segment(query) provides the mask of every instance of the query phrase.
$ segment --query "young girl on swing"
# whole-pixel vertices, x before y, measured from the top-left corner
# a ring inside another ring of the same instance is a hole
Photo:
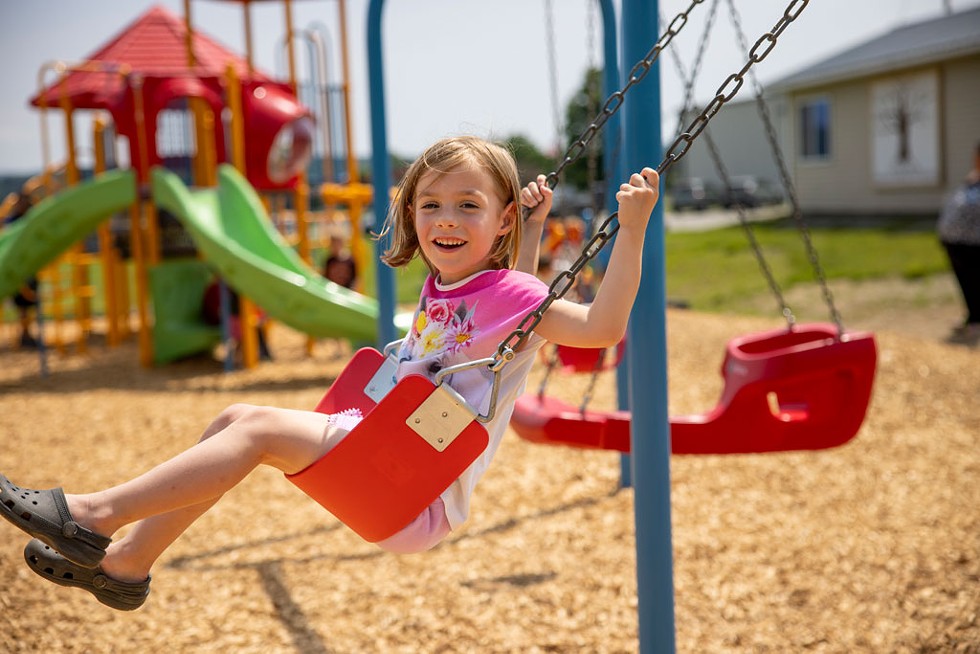
[[[505,148],[473,136],[442,139],[426,150],[404,175],[384,228],[391,231],[392,245],[383,258],[391,266],[401,266],[420,255],[431,273],[425,282],[412,328],[398,350],[398,379],[413,372],[432,376],[444,367],[493,355],[499,343],[548,295],[548,288],[533,276],[540,234],[553,197],[542,176],[521,189],[514,160]],[[236,404],[226,408],[207,428],[197,444],[138,477],[106,490],[87,494],[64,494],[60,488],[40,491],[19,488],[0,474],[0,514],[33,537],[24,552],[31,570],[57,584],[82,588],[113,609],[132,610],[143,604],[149,592],[150,568],[163,551],[216,501],[261,463],[290,474],[299,473],[332,449],[359,420],[352,411],[329,415],[308,411]],[[491,441],[485,452],[407,527],[377,544],[387,551],[404,553],[428,550],[467,519],[470,496],[498,447],[537,350],[546,341],[580,347],[608,347],[622,339],[638,286],[645,228],[658,197],[658,175],[646,167],[621,186],[618,193],[620,229],[601,288],[590,307],[559,299],[548,308],[534,333],[502,371],[496,416],[486,426]],[[487,408],[490,384],[485,371],[474,369],[454,374],[449,384],[474,407]],[[522,247],[521,204],[533,210],[527,220],[528,236]],[[109,537],[126,525],[134,525],[122,538],[112,542]]]

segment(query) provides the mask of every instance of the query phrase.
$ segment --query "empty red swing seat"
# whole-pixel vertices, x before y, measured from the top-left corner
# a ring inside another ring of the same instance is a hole
[[[725,385],[719,402],[709,413],[670,418],[672,454],[728,454],[823,449],[842,445],[854,437],[863,422],[870,400],[876,366],[876,347],[873,335],[865,332],[846,333],[838,339],[835,325],[819,323],[757,333],[734,339],[728,344],[721,370]],[[586,411],[551,397],[526,395],[518,400],[511,423],[518,435],[533,442],[615,450],[629,452],[630,413],[623,411]]]
[[[815,323],[758,333],[734,339],[728,345],[721,371],[725,384],[719,404],[709,413],[674,417],[670,419],[672,451],[678,454],[721,454],[823,449],[843,445],[857,434],[869,406],[876,367],[877,351],[873,334],[866,332],[845,333],[839,337],[836,326],[828,323]]]

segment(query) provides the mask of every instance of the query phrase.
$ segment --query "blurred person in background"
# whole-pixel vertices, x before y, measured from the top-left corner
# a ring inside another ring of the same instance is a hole
[[[940,216],[937,227],[939,239],[945,249],[962,294],[967,314],[963,323],[953,330],[948,339],[952,342],[974,345],[980,342],[980,141],[974,149],[973,166],[963,183],[951,195]]]

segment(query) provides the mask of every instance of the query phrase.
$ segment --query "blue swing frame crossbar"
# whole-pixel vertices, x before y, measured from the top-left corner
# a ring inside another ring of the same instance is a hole
[[[648,227],[640,289],[633,311],[631,325],[644,325],[643,338],[632,338],[628,359],[628,389],[644,388],[644,401],[628,403],[633,406],[631,477],[633,486],[636,535],[639,644],[641,652],[676,652],[674,617],[673,573],[670,504],[670,448],[667,403],[666,305],[662,203],[658,203]],[[638,86],[624,102],[625,121],[622,129],[617,115],[606,123],[605,151],[606,179],[623,179],[627,170],[637,170],[662,156],[659,63],[655,61],[642,85]],[[370,0],[367,31],[374,198],[386,198],[392,183],[387,143],[382,37],[382,11],[386,0]],[[623,22],[623,61],[640,61],[659,36],[658,0],[622,0],[623,14],[631,19]],[[379,261],[377,271],[379,311],[379,345],[396,339],[394,272]],[[598,0],[602,12],[606,93],[612,93],[621,82],[619,78],[615,9],[611,0]],[[607,203],[615,210],[614,184],[608,184]],[[613,150],[618,141],[624,144],[624,157],[617,157]],[[378,241],[379,250],[388,248],[388,238]],[[386,213],[376,206],[375,215],[382,218]]]

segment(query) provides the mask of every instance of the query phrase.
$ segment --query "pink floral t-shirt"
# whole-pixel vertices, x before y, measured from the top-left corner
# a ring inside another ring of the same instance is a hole
[[[548,287],[533,275],[511,270],[487,270],[450,285],[443,285],[431,276],[425,282],[410,331],[398,351],[398,380],[409,374],[421,374],[431,379],[443,368],[495,355],[499,345],[548,294]],[[445,504],[447,517],[453,529],[464,523],[469,513],[470,497],[477,483],[489,466],[506,430],[517,396],[523,391],[528,373],[544,340],[532,333],[515,357],[502,368],[495,418],[485,425],[489,434],[489,447],[441,496]],[[492,374],[485,366],[455,373],[445,380],[476,410],[485,415],[489,406]]]

